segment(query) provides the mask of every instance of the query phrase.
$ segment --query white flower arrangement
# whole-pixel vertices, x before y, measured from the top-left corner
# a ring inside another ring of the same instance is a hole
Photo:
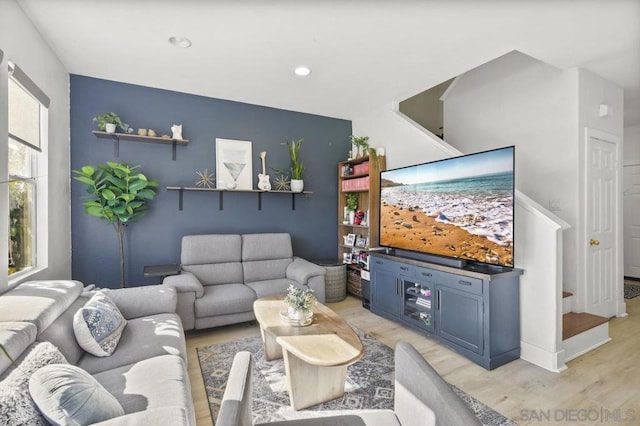
[[[284,300],[285,304],[290,308],[296,311],[302,312],[306,314],[312,311],[315,300],[314,291],[308,287],[301,288],[293,285],[289,285],[286,296]]]

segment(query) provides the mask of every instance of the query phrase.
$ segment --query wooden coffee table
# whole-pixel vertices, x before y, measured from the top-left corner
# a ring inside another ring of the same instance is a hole
[[[280,312],[286,310],[284,295],[259,299],[254,302],[254,313],[259,324],[267,361],[282,357],[284,358],[291,405],[293,409],[298,410],[343,396],[348,364],[353,364],[363,356],[364,349],[360,340],[351,327],[332,310],[317,301],[314,310],[314,316],[312,325],[301,327],[289,325],[281,319]]]

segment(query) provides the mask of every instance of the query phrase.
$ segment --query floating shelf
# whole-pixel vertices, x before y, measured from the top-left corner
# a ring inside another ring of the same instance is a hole
[[[252,193],[258,195],[258,210],[262,210],[262,194],[290,194],[292,199],[292,210],[295,210],[295,196],[300,194],[309,195],[314,192],[308,191],[296,192],[288,191],[275,191],[253,190],[230,190],[214,188],[190,187],[168,186],[165,189],[172,191],[179,191],[178,207],[179,211],[183,211],[183,195],[184,191],[215,192],[219,194],[219,210],[223,210],[223,201],[225,193]]]
[[[119,141],[124,140],[136,142],[167,144],[172,145],[172,160],[176,161],[176,149],[177,145],[186,145],[190,141],[182,139],[174,139],[150,136],[144,136],[122,133],[109,133],[101,131],[91,131],[98,139],[106,139],[114,141],[114,157],[119,157]]]

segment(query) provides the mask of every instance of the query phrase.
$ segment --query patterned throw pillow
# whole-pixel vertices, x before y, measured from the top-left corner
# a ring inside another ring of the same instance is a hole
[[[77,311],[74,316],[73,327],[75,335],[79,345],[86,351],[98,357],[103,357],[112,355],[116,348],[127,322],[111,299],[103,293],[99,292],[94,295],[85,305],[85,306]]]
[[[58,348],[48,342],[36,344],[23,360],[0,384],[0,425],[49,425],[47,421],[40,413],[29,394],[28,385],[30,377],[43,366],[54,364],[67,364],[67,361]]]

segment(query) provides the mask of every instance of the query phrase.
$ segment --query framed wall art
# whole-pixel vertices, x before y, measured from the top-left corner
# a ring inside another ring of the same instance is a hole
[[[246,141],[216,138],[216,171],[217,179],[216,188],[220,189],[235,190],[249,190],[253,189],[252,154],[252,141]]]

